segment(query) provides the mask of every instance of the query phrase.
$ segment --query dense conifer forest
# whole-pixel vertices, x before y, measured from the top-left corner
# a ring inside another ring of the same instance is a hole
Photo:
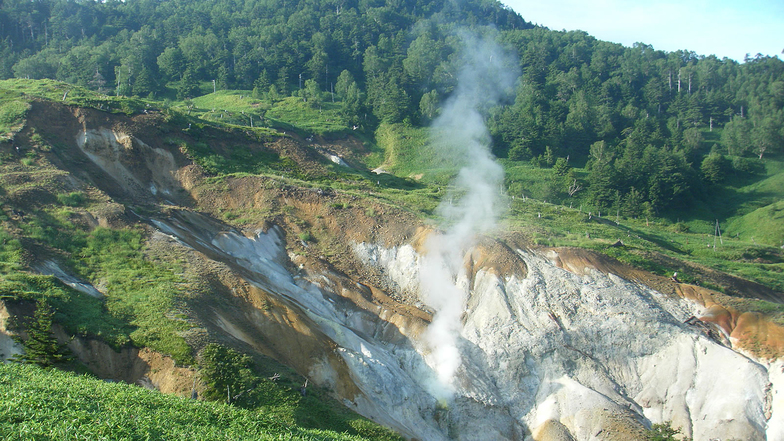
[[[617,211],[634,218],[687,207],[728,178],[760,174],[766,156],[781,154],[784,137],[784,63],[777,57],[749,56],[743,63],[687,51],[663,52],[641,42],[630,47],[598,40],[583,32],[559,32],[532,25],[505,5],[493,0],[470,1],[372,0],[122,1],[5,0],[0,11],[0,78],[56,79],[111,94],[168,100],[185,100],[217,90],[232,89],[251,90],[254,97],[273,101],[289,95],[300,96],[315,108],[325,101],[339,103],[345,123],[371,131],[384,122],[423,126],[439,114],[439,105],[455,87],[454,60],[461,44],[460,29],[493,35],[518,57],[521,76],[514,92],[504,104],[486,111],[497,157],[529,162],[537,167],[555,167],[563,182],[547,191],[550,200],[569,197],[577,189],[585,189],[594,208]],[[588,171],[583,177],[568,174],[575,165]]]

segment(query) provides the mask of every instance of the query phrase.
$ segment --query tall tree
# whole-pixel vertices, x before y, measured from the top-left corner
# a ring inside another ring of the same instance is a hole
[[[36,364],[44,367],[48,367],[68,361],[72,356],[66,345],[59,343],[53,333],[52,327],[53,325],[54,312],[46,300],[42,299],[36,303],[36,308],[32,319],[25,320],[21,324],[27,334],[27,339],[16,339],[24,346],[24,353],[14,357],[19,361],[30,364]]]

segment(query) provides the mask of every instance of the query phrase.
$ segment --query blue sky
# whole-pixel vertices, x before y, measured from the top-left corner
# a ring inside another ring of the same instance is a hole
[[[525,20],[555,30],[582,30],[602,40],[616,42],[628,46],[641,42],[652,45],[655,49],[673,51],[681,49],[693,51],[700,55],[715,55],[720,58],[727,57],[742,62],[748,52],[752,57],[758,53],[784,58],[784,0],[547,0],[499,0],[522,15]]]

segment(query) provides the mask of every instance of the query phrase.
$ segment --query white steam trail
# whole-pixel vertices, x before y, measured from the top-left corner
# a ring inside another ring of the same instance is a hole
[[[459,161],[461,168],[455,181],[453,193],[441,203],[438,210],[443,217],[442,233],[432,235],[426,243],[426,254],[423,260],[420,275],[421,290],[424,302],[435,311],[433,320],[424,335],[424,340],[430,351],[427,359],[437,376],[437,384],[430,384],[430,392],[438,399],[444,401],[451,400],[455,394],[454,377],[462,361],[458,345],[462,325],[461,316],[465,309],[469,287],[464,261],[467,252],[474,245],[477,235],[492,229],[505,206],[502,185],[504,174],[502,167],[496,162],[490,151],[490,137],[480,111],[497,102],[512,86],[517,77],[516,64],[489,38],[470,37],[464,37],[463,67],[459,71],[457,88],[445,105],[441,115],[434,123],[432,129],[432,142],[444,148],[442,152],[449,161]]]

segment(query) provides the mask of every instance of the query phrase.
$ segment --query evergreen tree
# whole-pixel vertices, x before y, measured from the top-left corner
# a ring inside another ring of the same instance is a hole
[[[263,69],[260,73],[258,78],[254,81],[254,87],[252,93],[254,98],[259,99],[263,98],[264,94],[268,92],[271,85],[268,74],[267,70]]]
[[[205,398],[212,400],[226,400],[230,403],[234,401],[232,398],[239,395],[253,387],[254,377],[252,369],[252,360],[250,356],[218,344],[211,343],[204,347],[200,356],[200,377],[207,387],[204,393]]]
[[[302,92],[304,96],[303,97],[310,107],[314,108],[318,108],[322,103],[321,96],[321,92],[318,85],[316,81],[312,79],[305,80],[305,87]]]
[[[358,124],[361,111],[362,95],[356,83],[352,82],[348,87],[342,100],[341,113],[348,124]]]
[[[25,364],[36,364],[43,367],[48,367],[68,361],[72,356],[66,345],[60,344],[52,333],[52,329],[54,312],[46,300],[41,299],[37,302],[35,311],[32,318],[25,321],[22,325],[27,334],[27,340],[17,339],[24,347],[24,353],[13,358]]]
[[[703,180],[710,183],[715,184],[721,183],[723,181],[730,166],[729,162],[723,155],[714,152],[704,158],[701,164],[700,169]]]
[[[554,166],[555,162],[555,156],[553,151],[551,147],[550,146],[546,146],[545,151],[542,158],[544,163],[547,167],[551,167]]]
[[[196,79],[191,69],[186,69],[180,82],[179,86],[177,90],[177,95],[178,99],[182,99],[191,98],[198,94],[198,84]]]
[[[150,94],[154,94],[157,88],[152,73],[145,66],[134,79],[133,84],[132,90],[134,95],[142,97]]]
[[[557,158],[553,167],[553,171],[559,176],[566,176],[572,168],[568,163],[567,159],[562,157]]]

